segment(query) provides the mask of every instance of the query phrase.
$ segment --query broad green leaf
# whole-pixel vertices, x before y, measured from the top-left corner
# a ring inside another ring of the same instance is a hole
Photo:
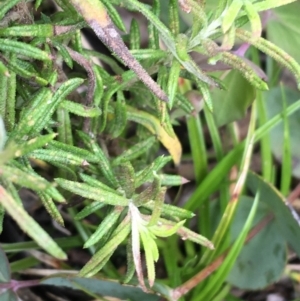
[[[278,235],[278,228],[276,222],[272,220],[248,243],[243,248],[235,263],[235,264],[227,279],[230,284],[242,289],[256,290],[264,288],[280,279],[285,267],[287,258],[287,253],[286,244],[281,235]],[[240,201],[232,226],[232,236],[233,240],[237,237],[241,229],[250,210],[253,199],[248,197],[243,196]],[[265,203],[261,202],[258,207],[257,213],[253,222],[253,226],[263,219],[271,211]]]
[[[287,121],[289,125],[290,147],[291,147],[292,163],[293,175],[300,179],[300,148],[299,150],[300,139],[298,130],[300,126],[300,112],[296,111],[292,116],[287,117]],[[268,120],[277,114],[282,113],[284,107],[283,102],[282,95],[282,91],[280,87],[274,87],[269,92],[265,92],[265,105],[267,113]],[[283,156],[284,144],[284,125],[281,123],[272,129],[270,133],[271,143],[271,149],[277,160],[281,160]],[[286,105],[288,106],[296,102],[300,97],[300,93],[291,89],[286,87],[287,88],[282,89],[286,99]]]
[[[143,292],[137,285],[125,285],[118,282],[114,280],[103,280],[100,278],[94,277],[89,279],[77,277],[73,277],[69,275],[63,275],[59,276],[49,277],[41,281],[42,284],[47,285],[61,286],[70,287],[74,289],[81,289],[92,294],[96,294],[99,296],[107,296],[134,301],[159,301],[163,295],[168,301],[170,299],[170,288],[166,286],[159,284],[155,284],[151,292],[147,293]]]
[[[267,23],[267,38],[272,42],[284,50],[288,53],[300,63],[300,55],[299,51],[300,45],[300,28],[298,25],[298,13],[300,9],[300,1],[295,2],[272,10],[272,18],[269,19]]]
[[[216,295],[221,288],[226,278],[234,264],[243,247],[245,241],[256,213],[259,201],[259,196],[257,193],[255,198],[251,205],[252,205],[250,210],[247,215],[246,219],[243,224],[240,230],[237,238],[230,249],[224,260],[222,264],[216,272],[209,278],[209,282],[204,287],[201,293],[201,298],[198,299],[202,301],[211,300]]]
[[[15,293],[11,290],[5,290],[0,292],[0,297],[1,301],[18,301],[20,300]]]
[[[212,96],[214,112],[213,111],[214,118],[218,126],[224,125],[236,120],[240,119],[245,116],[247,108],[251,105],[255,98],[255,90],[251,84],[245,79],[241,76],[239,72],[234,70],[229,73],[226,77],[223,82],[226,86],[227,90],[214,89],[211,93]]]
[[[10,268],[8,260],[2,248],[0,248],[0,283],[2,283],[9,282],[11,277],[10,276]]]
[[[260,191],[261,201],[265,203],[268,207],[271,213],[273,213],[275,217],[275,222],[278,228],[278,235],[281,235],[281,239],[286,241],[297,254],[300,255],[300,228],[287,206],[286,206],[284,197],[280,194],[272,184],[265,182],[262,178],[257,175],[253,173],[249,172],[247,179],[247,185],[252,192],[255,193],[259,190]]]
[[[67,256],[57,244],[53,240],[49,235],[49,234],[42,229],[30,215],[26,212],[24,208],[14,201],[14,200],[6,191],[1,185],[0,187],[0,202],[6,210],[24,232],[34,240],[38,243],[37,244],[50,254],[55,257],[59,259],[66,260]]]

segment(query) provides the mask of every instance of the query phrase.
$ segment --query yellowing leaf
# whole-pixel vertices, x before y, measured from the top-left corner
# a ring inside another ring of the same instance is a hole
[[[180,143],[175,133],[171,137],[168,133],[162,126],[157,118],[148,113],[141,111],[129,106],[126,106],[127,110],[128,119],[138,123],[144,126],[152,133],[156,135],[159,140],[165,147],[169,152],[172,157],[175,164],[178,165],[180,162],[182,152],[182,148]]]

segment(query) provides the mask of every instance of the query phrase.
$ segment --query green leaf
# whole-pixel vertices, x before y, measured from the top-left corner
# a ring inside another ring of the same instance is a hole
[[[139,157],[149,150],[152,146],[156,140],[157,139],[153,136],[149,137],[149,138],[137,143],[130,148],[127,148],[122,154],[118,155],[118,157],[114,159],[112,164],[115,166],[121,163],[123,163],[127,161],[130,161]]]
[[[236,260],[242,249],[248,233],[250,231],[251,225],[255,216],[257,210],[259,198],[259,194],[257,194],[252,204],[250,212],[248,212],[246,220],[243,224],[242,228],[240,229],[239,234],[237,238],[230,249],[224,260],[222,264],[216,272],[216,273],[212,275],[207,284],[201,292],[201,300],[211,300],[218,292],[221,288],[225,280]]]
[[[0,202],[6,210],[24,232],[34,240],[38,243],[37,244],[47,252],[56,258],[64,260],[67,259],[67,256],[57,244],[53,240],[36,222],[18,203],[16,203],[12,197],[6,191],[1,185],[0,187]]]
[[[64,226],[64,222],[60,212],[59,211],[52,199],[50,195],[46,193],[39,193],[39,195],[44,207],[45,207],[47,211],[50,215],[56,222],[62,226]]]
[[[36,149],[40,148],[48,143],[54,139],[57,135],[56,133],[52,133],[54,134],[42,135],[31,139],[25,143],[22,144],[17,146],[17,148],[15,152],[15,156],[18,157],[22,156]]]
[[[76,194],[89,199],[105,203],[105,204],[123,206],[127,206],[129,201],[128,199],[117,194],[112,193],[108,191],[90,186],[86,184],[70,181],[64,179],[56,178],[55,181],[63,188]]]
[[[17,184],[23,187],[29,188],[34,190],[37,191],[42,191],[50,187],[52,185],[43,178],[30,174],[15,167],[6,166],[2,166],[0,170],[1,170],[1,176],[2,176],[7,180]]]
[[[146,293],[141,290],[137,285],[125,285],[115,281],[116,280],[103,280],[97,277],[89,278],[89,279],[77,277],[73,277],[69,275],[64,275],[57,277],[58,276],[50,277],[46,278],[41,281],[42,284],[47,285],[62,286],[69,287],[75,289],[81,289],[92,294],[96,294],[99,296],[107,296],[134,301],[159,301],[163,295],[166,299],[170,300],[170,289],[166,286],[159,284],[154,285],[152,292]]]
[[[95,107],[96,108],[87,107],[81,104],[76,103],[72,101],[65,100],[61,103],[61,107],[74,114],[79,116],[93,118],[101,115],[101,111],[99,108]]]
[[[300,112],[298,111],[291,116],[287,117],[287,121],[289,128],[290,145],[291,149],[293,175],[300,179],[300,152],[299,147],[300,139],[298,130],[300,126]],[[284,107],[282,96],[282,92],[280,87],[274,87],[269,92],[265,92],[265,105],[267,113],[268,120],[277,114],[282,114]],[[279,124],[271,130],[270,134],[271,142],[271,149],[277,160],[281,161],[283,157],[283,153],[284,149],[283,146],[285,141],[284,138],[284,124]],[[300,93],[289,88],[285,87],[283,90],[286,100],[287,107],[288,106],[296,102],[300,97]]]
[[[127,237],[130,232],[130,220],[127,216],[118,226],[112,233],[109,241],[97,252],[93,256],[90,260],[81,270],[79,274],[81,276],[85,276],[90,277],[97,273],[103,266],[102,264],[106,262],[108,256],[110,257],[120,243]]]
[[[250,172],[249,171],[247,179],[247,185],[254,194],[259,190],[260,192],[261,199],[268,207],[270,211],[274,214],[275,218],[275,222],[278,228],[278,235],[281,235],[281,239],[286,241],[299,256],[300,254],[300,228],[287,206],[286,206],[284,197],[279,193],[273,185],[265,181],[260,177],[254,173]]]
[[[9,39],[0,39],[0,50],[5,51],[7,51],[15,53],[19,55],[25,55],[25,56],[40,60],[50,60],[50,57],[48,53],[30,45],[26,43],[16,41]]]
[[[300,55],[299,51],[300,45],[300,29],[297,22],[298,18],[298,12],[300,8],[299,0],[295,2],[272,10],[272,18],[269,19],[266,25],[267,31],[267,38],[272,42],[284,50],[288,53],[300,63]]]
[[[222,21],[222,27],[223,33],[226,33],[233,24],[243,4],[243,1],[239,0],[234,0],[236,1],[232,1],[228,8],[225,12],[225,14]]]
[[[1,116],[0,117],[0,152],[2,151],[6,142],[6,132],[3,120]]]
[[[44,161],[51,163],[57,163],[69,165],[80,166],[88,166],[89,164],[86,160],[86,159],[68,152],[56,149],[38,149],[33,151],[28,155],[29,157]]]
[[[158,31],[167,48],[168,48],[176,59],[182,64],[184,68],[204,82],[213,86],[215,86],[215,82],[203,72],[198,67],[194,61],[190,59],[186,61],[179,58],[176,47],[175,41],[171,33],[165,25],[143,4],[136,0],[128,0],[127,2],[137,10],[141,12],[151,23]]]
[[[10,0],[8,1],[3,1],[0,6],[0,20],[2,20],[4,16],[11,8],[23,0]]]
[[[99,165],[101,171],[104,176],[114,188],[118,187],[118,184],[112,170],[111,165],[108,159],[101,148],[95,140],[87,134],[83,132],[79,131],[77,131],[77,132],[79,136],[87,146],[95,155],[98,159]]]
[[[224,80],[224,84],[227,86],[227,91],[215,89],[211,92],[213,103],[214,113],[213,111],[214,118],[218,126],[224,125],[236,120],[240,119],[245,116],[247,108],[251,105],[255,98],[255,90],[251,84],[247,80],[242,77],[238,71],[231,71]]]
[[[123,209],[122,207],[115,207],[115,209],[108,214],[97,228],[96,230],[89,238],[84,244],[84,248],[87,248],[95,244],[102,239],[109,229],[113,227],[116,223]]]
[[[101,2],[96,0],[87,0],[83,2],[79,0],[70,0],[71,3],[82,16],[91,27],[94,31],[98,38],[120,58],[122,62],[135,72],[138,77],[158,98],[162,100],[167,101],[168,99],[165,93],[149,75],[141,65],[134,58],[130,53],[128,49],[120,36],[116,30],[114,25],[111,20],[106,11],[105,8]]]
[[[11,27],[3,28],[0,29],[0,36],[7,37],[15,37],[13,36],[20,37],[51,37],[53,36],[55,32],[54,30],[54,26],[50,24],[36,24],[32,25],[12,26]]]
[[[286,243],[278,233],[278,228],[276,223],[273,219],[248,243],[243,248],[236,261],[234,266],[227,279],[229,283],[241,289],[256,290],[264,288],[273,283],[279,280],[285,268],[287,257]],[[251,198],[243,196],[240,201],[232,226],[232,236],[233,240],[237,237],[247,217],[249,211],[250,211],[253,200]],[[266,204],[261,202],[258,207],[257,213],[253,222],[254,226],[265,217],[266,217],[270,210]],[[259,251],[259,257],[257,255]]]
[[[126,162],[119,164],[116,168],[115,173],[117,177],[119,183],[125,193],[125,194],[127,198],[131,198],[133,195],[135,191],[135,180],[134,175],[135,177],[134,169],[130,162]]]
[[[105,206],[105,204],[104,203],[96,202],[92,202],[92,203],[83,208],[81,211],[76,214],[75,218],[76,220],[80,220],[93,213],[99,210]]]
[[[82,173],[79,174],[79,175],[82,180],[87,184],[96,188],[102,189],[112,193],[116,193],[121,195],[122,194],[118,192],[113,188],[112,188],[97,180],[97,179]]]
[[[11,278],[10,275],[10,268],[8,260],[2,248],[0,248],[0,283],[2,283],[9,282]]]
[[[14,292],[10,290],[5,290],[2,292],[0,292],[0,295],[1,301],[18,301],[20,300]]]

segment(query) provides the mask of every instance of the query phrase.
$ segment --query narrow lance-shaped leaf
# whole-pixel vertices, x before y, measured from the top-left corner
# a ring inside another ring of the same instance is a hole
[[[33,218],[29,216],[27,212],[24,210],[22,206],[18,205],[6,191],[1,185],[0,187],[0,202],[4,207],[9,214],[13,218],[23,231],[27,233],[30,237],[34,239],[38,245],[50,254],[55,257],[63,260],[67,258],[66,254],[62,250],[43,229],[37,224]]]
[[[125,128],[127,124],[127,119],[126,104],[123,92],[119,91],[117,93],[117,100],[114,109],[114,115],[115,113],[114,119],[114,123],[112,135],[112,138],[115,138],[121,135]]]
[[[174,134],[174,137],[171,137],[160,124],[159,120],[154,117],[148,113],[141,111],[127,105],[127,113],[128,119],[136,122],[141,124],[147,128],[151,132],[156,135],[163,145],[167,148],[171,155],[173,159],[175,164],[178,165],[180,161],[181,157],[182,150],[181,145],[177,137]]]
[[[227,32],[234,22],[239,12],[243,5],[243,1],[239,0],[234,0],[236,1],[232,1],[226,12],[222,22],[222,27],[223,33]]]
[[[96,117],[101,115],[101,111],[99,108],[95,107],[96,108],[87,107],[81,104],[76,103],[72,101],[65,100],[61,103],[61,107],[74,114],[78,116],[91,118]]]
[[[95,232],[91,235],[84,245],[84,248],[87,248],[95,244],[100,241],[110,228],[112,228],[116,223],[119,217],[123,210],[123,207],[117,207],[119,206],[115,207],[113,211],[112,211],[108,214],[97,228]]]
[[[107,13],[104,6],[100,1],[94,0],[87,0],[83,2],[79,0],[72,0],[70,1],[76,9],[84,18],[94,31],[100,40],[112,50],[124,63],[126,65],[136,73],[140,80],[144,82],[148,87],[156,96],[162,100],[167,101],[168,99],[166,95],[147,73],[143,68],[133,57],[126,46],[116,30],[113,23]]]
[[[118,27],[118,29],[124,32],[126,32],[126,29],[121,17],[118,12],[111,3],[111,1],[109,0],[101,0],[104,5],[106,8],[110,17],[111,18],[114,25]]]
[[[16,75],[14,72],[10,72],[10,76],[7,80],[7,94],[6,111],[5,120],[8,132],[12,131],[13,128],[15,124],[15,117],[16,111],[15,107],[16,101]],[[9,55],[9,59],[10,61],[15,63],[16,61],[16,54],[14,53],[10,53]]]
[[[82,269],[79,273],[80,276],[83,276],[90,277],[97,273],[101,268],[101,262],[106,259],[106,257],[114,251],[117,247],[128,235],[130,231],[130,220],[128,214],[124,219],[114,231],[111,236],[111,237],[110,241],[106,243],[104,247],[100,249]]]
[[[137,275],[138,280],[141,287],[144,291],[147,291],[145,284],[142,266],[140,247],[140,235],[139,230],[141,218],[140,215],[138,208],[132,203],[129,203],[129,207],[131,220],[131,231],[132,245],[132,249],[133,259]]]
[[[105,206],[106,206],[106,204],[95,201],[85,207],[79,212],[76,214],[75,218],[76,220],[80,220],[95,212],[99,210]]]
[[[217,86],[216,82],[201,71],[193,60],[189,59],[190,60],[184,60],[180,59],[177,53],[176,44],[174,39],[172,35],[166,26],[160,21],[158,17],[153,14],[145,5],[136,0],[126,0],[124,4],[129,4],[142,13],[153,25],[159,32],[166,46],[171,52],[176,59],[182,64],[185,69],[196,76],[201,80],[213,86]]]
[[[37,81],[35,82],[42,86],[46,86],[49,85],[49,81],[39,76],[36,71],[26,69],[26,67],[21,64],[22,61],[17,59],[16,62],[8,60],[4,58],[3,59],[8,69],[13,72],[17,74],[18,76],[26,78],[32,80]]]
[[[113,193],[116,193],[122,195],[115,189],[110,187],[96,179],[91,176],[81,173],[79,175],[82,180],[87,184],[96,188],[102,189]]]
[[[14,154],[17,157],[19,157],[29,153],[34,150],[42,147],[54,139],[57,135],[56,133],[51,133],[53,134],[43,135],[39,136],[29,140],[26,142],[22,144],[18,144],[17,148]]]
[[[0,8],[0,20],[2,20],[5,15],[11,8],[23,0],[10,0],[8,1],[2,2]]]
[[[54,140],[53,140],[46,146],[50,149],[54,149],[59,151],[63,151],[64,154],[69,153],[78,157],[80,157],[84,160],[86,160],[90,162],[94,162],[94,163],[98,161],[98,158],[92,153],[85,149],[64,143]]]
[[[139,233],[144,247],[146,260],[147,270],[147,274],[150,288],[154,285],[155,277],[155,267],[154,263],[158,260],[159,255],[158,248],[154,239],[150,234],[148,231],[144,231],[142,228]]]
[[[169,4],[169,26],[171,31],[173,35],[178,35],[180,31],[179,14],[179,7],[178,0],[171,0]]]
[[[194,213],[185,209],[175,206],[167,204],[163,204],[161,211],[161,216],[167,217],[176,220],[180,220],[194,217],[195,215]],[[153,200],[150,200],[149,202],[142,205],[144,207],[150,210],[153,210],[155,203]]]
[[[156,28],[152,22],[149,22],[148,28],[149,36],[149,48],[154,49],[159,49],[159,36],[157,28]],[[152,4],[152,9],[153,15],[159,17],[160,15],[160,0],[154,0]]]
[[[112,169],[109,161],[100,147],[96,141],[87,134],[83,132],[79,131],[77,132],[79,136],[83,141],[93,152],[98,159],[100,169],[105,178],[107,179],[112,186],[116,188],[118,187],[118,183],[112,171]]]
[[[141,42],[140,31],[138,22],[133,18],[131,22],[129,37],[130,37],[130,48],[131,50],[135,49],[139,49],[141,44]]]
[[[127,198],[131,198],[135,190],[135,180],[134,175],[135,177],[134,169],[130,162],[127,161],[117,166],[115,173],[119,183],[125,193],[125,194]]]
[[[76,27],[74,26],[57,26],[50,24],[33,24],[33,25],[11,26],[12,27],[2,28],[0,30],[0,36],[7,37],[49,37],[49,38],[54,36],[70,32],[73,28],[73,32]]]
[[[7,92],[8,75],[10,74],[4,75],[6,74],[2,75],[1,74],[0,81],[0,116],[4,119],[3,121],[5,122],[6,111],[7,103],[7,96],[8,90]]]
[[[161,213],[163,204],[165,199],[165,195],[166,193],[167,187],[161,187],[154,201],[155,203],[151,217],[148,226],[151,226],[157,224],[158,221]]]
[[[126,198],[116,194],[87,185],[87,184],[70,181],[58,178],[54,180],[63,188],[76,194],[89,199],[105,203],[106,204],[113,205],[126,206],[128,205],[128,201]]]
[[[152,146],[154,143],[156,139],[152,136],[147,139],[143,140],[144,141],[139,142],[130,148],[127,149],[121,154],[116,158],[114,159],[113,164],[113,165],[117,165],[123,162],[130,161],[139,157],[145,152],[149,150]]]
[[[47,211],[53,219],[57,222],[62,226],[64,226],[64,222],[62,217],[61,214],[50,196],[46,193],[40,192],[39,195],[44,207],[45,207]]]
[[[44,179],[35,176],[25,172],[17,168],[8,166],[3,166],[0,168],[1,172],[0,171],[1,175],[2,176],[8,180],[19,185],[23,187],[25,187],[38,191],[42,191],[50,187],[51,184]]]
[[[149,165],[142,170],[136,173],[135,184],[136,182],[136,187],[138,187],[146,182],[150,182],[153,181],[154,175],[153,171],[154,172],[157,172],[168,163],[171,159],[171,157],[170,156],[164,157],[166,156],[159,156]]]
[[[29,157],[37,159],[51,163],[60,163],[68,165],[83,166],[88,166],[89,164],[86,159],[80,156],[72,154],[72,153],[57,149],[39,149],[32,151],[29,155]]]
[[[20,55],[20,54],[25,56],[40,60],[50,60],[50,56],[45,52],[37,48],[25,43],[8,39],[0,39],[0,50],[12,52],[17,54]]]
[[[177,91],[178,84],[180,71],[181,67],[180,63],[175,59],[174,59],[171,66],[169,74],[168,82],[167,86],[167,90],[169,99],[169,104],[168,102],[169,109],[172,109]]]
[[[7,138],[5,126],[1,115],[0,116],[0,152],[2,151],[6,142],[6,138]]]
[[[132,247],[132,237],[130,236],[127,243],[127,249],[126,247],[127,253],[127,269],[125,277],[123,280],[124,283],[128,283],[131,280],[134,275],[135,271],[135,267],[133,258]]]
[[[262,25],[260,17],[258,13],[255,8],[254,4],[252,4],[252,2],[248,0],[245,0],[244,3],[244,7],[249,19],[251,26],[252,35],[252,39],[258,38],[261,36],[262,30]]]

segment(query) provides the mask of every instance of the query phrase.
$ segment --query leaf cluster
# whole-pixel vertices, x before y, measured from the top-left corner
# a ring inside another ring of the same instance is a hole
[[[69,203],[73,197],[81,197],[85,204],[80,212],[68,211],[76,222],[105,210],[107,214],[92,233],[80,224],[85,236],[84,247],[92,250],[93,256],[80,272],[80,276],[93,276],[105,266],[118,247],[125,241],[127,248],[127,273],[123,282],[129,282],[136,271],[139,284],[146,291],[155,285],[155,263],[159,259],[158,237],[167,237],[177,234],[182,238],[217,251],[203,251],[202,258],[193,268],[211,264],[225,249],[227,256],[221,269],[215,274],[200,298],[204,300],[218,294],[242,248],[252,224],[258,206],[259,192],[255,197],[246,221],[230,250],[228,234],[247,177],[253,145],[268,129],[280,121],[280,116],[275,117],[263,128],[255,130],[256,106],[253,105],[247,139],[238,145],[225,158],[218,134],[212,138],[220,164],[208,175],[206,164],[199,156],[206,156],[200,137],[199,111],[203,110],[210,132],[216,134],[218,126],[232,122],[232,116],[221,116],[216,100],[219,92],[228,89],[237,78],[236,73],[248,85],[250,100],[244,103],[241,114],[253,103],[256,92],[268,90],[267,78],[261,69],[243,56],[243,46],[250,44],[291,71],[300,87],[300,66],[292,57],[271,42],[261,37],[263,28],[259,14],[267,9],[276,7],[280,1],[267,1],[253,2],[249,0],[228,1],[220,0],[215,11],[208,11],[204,1],[182,0],[169,0],[168,25],[160,20],[160,0],[154,0],[151,7],[137,0],[85,0],[54,0],[59,10],[51,14],[41,13],[50,1],[38,0],[29,4],[31,14],[26,20],[19,12],[25,4],[22,0],[6,1],[0,3],[0,233],[6,211],[40,247],[58,259],[66,259],[66,253],[26,211],[18,192],[22,187],[34,191],[49,214],[59,225],[64,225],[63,215],[56,205]],[[175,166],[179,165],[183,148],[173,128],[183,118],[187,118],[191,147],[195,163],[197,185],[204,180],[183,208],[165,203],[167,187],[183,185],[186,180],[180,176],[165,174],[163,169],[172,159]],[[207,230],[209,222],[202,217],[204,235],[212,238],[212,242],[203,236],[184,227],[185,220],[194,216],[192,211],[202,203],[208,205],[207,198],[219,188],[225,174],[240,159],[240,174],[228,205],[223,202],[223,216],[213,235]],[[141,50],[141,34],[137,22],[133,19],[126,37],[129,47],[125,43],[118,31],[126,33],[126,28],[115,6],[142,13],[148,21],[148,46]],[[89,49],[82,41],[82,28],[91,28],[95,34],[113,54],[114,58]],[[183,33],[180,29],[180,16],[182,12],[188,13],[193,25]],[[149,283],[144,280],[142,268],[141,241],[144,249]],[[181,297],[192,288],[180,287],[172,292],[174,299]],[[160,143],[165,147],[170,156],[155,156]],[[50,179],[44,173],[50,168],[55,177]],[[231,74],[224,80],[219,74],[224,71]],[[198,63],[194,55],[204,59],[205,63]],[[298,108],[296,106],[286,111],[286,116]],[[109,146],[113,143],[117,144],[117,152]],[[104,62],[112,72],[103,67]],[[234,48],[240,40],[243,44]]]

